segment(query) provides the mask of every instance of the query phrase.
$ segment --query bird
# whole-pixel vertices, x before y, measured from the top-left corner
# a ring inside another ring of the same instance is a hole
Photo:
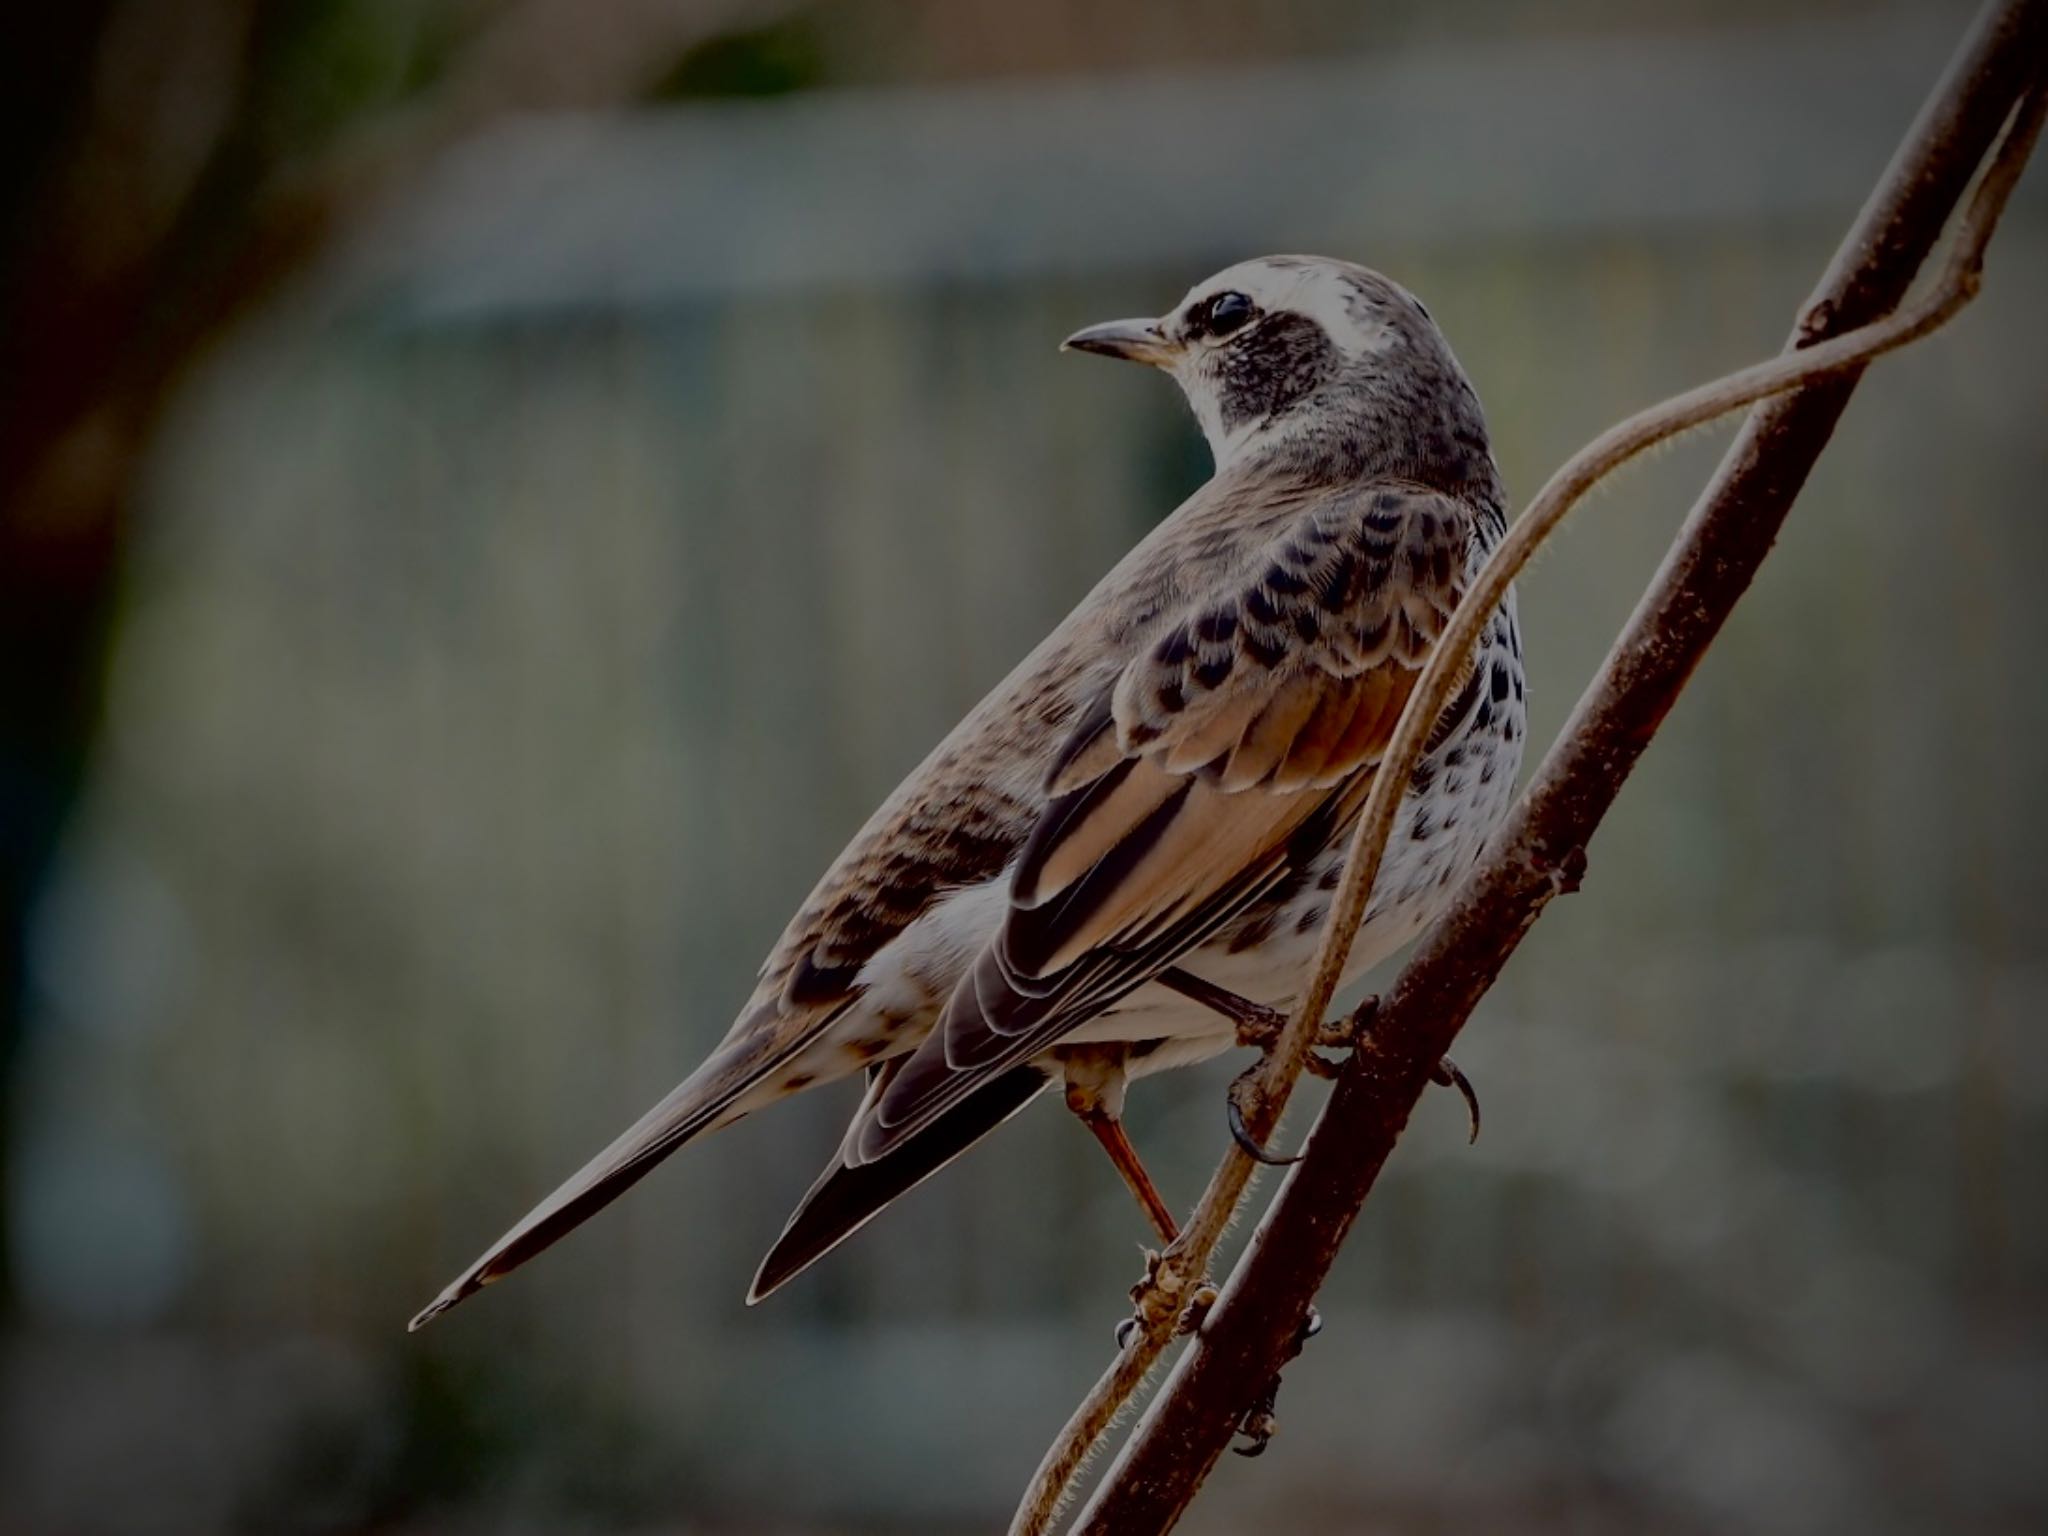
[[[1394,280],[1348,260],[1283,254],[1238,263],[1197,285],[1166,315],[1088,326],[1062,349],[1150,365],[1176,380],[1214,457],[1214,474],[1135,546],[892,792],[824,874],[770,952],[736,1021],[695,1072],[494,1243],[411,1321],[414,1329],[509,1273],[607,1205],[683,1144],[801,1091],[860,1075],[865,1088],[841,1144],[760,1266],[747,1300],[760,1301],[1054,1086],[1103,1147],[1163,1241],[1178,1229],[1120,1124],[1128,1083],[1233,1049],[1297,995],[1343,867],[1345,848],[1401,709],[1463,592],[1507,527],[1505,496],[1478,396],[1427,308]],[[1350,982],[1422,932],[1481,854],[1514,795],[1526,724],[1522,645],[1512,590],[1494,613],[1402,796],[1393,832],[1344,972]]]

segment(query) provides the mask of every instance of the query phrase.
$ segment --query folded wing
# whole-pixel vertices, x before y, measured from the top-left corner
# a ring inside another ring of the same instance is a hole
[[[1035,1056],[1211,937],[1324,848],[1355,816],[1416,677],[1461,594],[1472,536],[1471,509],[1423,487],[1376,485],[1318,505],[1163,621],[1148,645],[1079,722],[1048,776],[1049,800],[1018,860],[1003,926],[951,995],[939,1025],[880,1094],[849,1149],[855,1163],[885,1158],[996,1076]]]

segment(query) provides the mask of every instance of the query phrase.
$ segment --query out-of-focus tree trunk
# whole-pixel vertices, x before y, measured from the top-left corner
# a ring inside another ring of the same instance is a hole
[[[28,928],[36,897],[86,770],[99,716],[103,663],[142,473],[159,419],[194,364],[243,317],[273,297],[367,204],[387,196],[450,144],[509,111],[599,109],[643,95],[693,47],[734,28],[759,27],[793,9],[787,0],[529,0],[391,7],[281,0],[76,0],[28,9],[16,21],[1,80],[16,134],[0,147],[0,868],[0,1316],[7,1310],[8,1109],[26,1005]]]
[[[94,210],[96,185],[122,186],[121,147],[97,120],[95,78],[116,6],[85,4],[31,8],[10,59],[6,88],[16,128],[0,171],[0,429],[0,1306],[7,1296],[8,1095],[25,1006],[27,926],[31,905],[80,781],[98,705],[98,679],[142,426],[113,384],[124,337],[144,303],[148,260],[139,226],[123,241],[116,205]]]

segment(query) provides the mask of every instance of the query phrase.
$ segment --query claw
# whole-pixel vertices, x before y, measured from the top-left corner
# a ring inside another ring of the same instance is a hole
[[[1252,1135],[1246,1122],[1239,1100],[1239,1092],[1252,1081],[1252,1073],[1248,1072],[1234,1081],[1226,1096],[1227,1118],[1232,1138],[1246,1154],[1263,1165],[1274,1167],[1287,1167],[1299,1162],[1304,1154],[1284,1156],[1272,1152]]]
[[[1431,1073],[1431,1081],[1440,1086],[1455,1087],[1464,1099],[1468,1110],[1470,1125],[1468,1144],[1476,1143],[1481,1127],[1481,1113],[1476,1091],[1467,1075],[1449,1058],[1445,1056]]]
[[[1249,1459],[1263,1455],[1277,1430],[1277,1423],[1270,1408],[1262,1404],[1240,1420],[1237,1432],[1249,1438],[1252,1443],[1245,1446],[1232,1446],[1233,1453]]]
[[[1232,1446],[1233,1452],[1248,1459],[1258,1457],[1265,1452],[1278,1427],[1275,1411],[1280,1384],[1280,1375],[1276,1373],[1266,1390],[1238,1421],[1237,1432],[1252,1442],[1245,1446]],[[1323,1323],[1319,1312],[1312,1305],[1308,1310],[1296,1338],[1292,1354],[1298,1354],[1302,1346],[1321,1332]]]

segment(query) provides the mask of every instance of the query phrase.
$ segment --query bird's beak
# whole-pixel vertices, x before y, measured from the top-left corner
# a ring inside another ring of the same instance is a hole
[[[1119,359],[1141,362],[1156,367],[1171,367],[1178,358],[1181,349],[1165,335],[1160,323],[1152,319],[1132,319],[1104,323],[1084,329],[1067,338],[1062,344],[1062,350],[1082,351]]]

